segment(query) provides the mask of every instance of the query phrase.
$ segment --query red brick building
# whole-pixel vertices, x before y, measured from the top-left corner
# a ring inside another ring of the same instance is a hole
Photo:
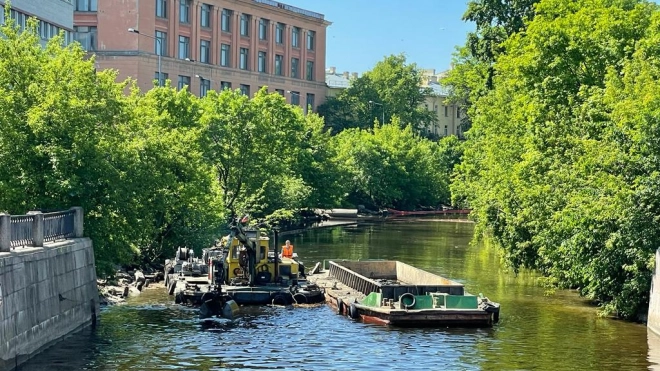
[[[99,68],[118,69],[120,81],[128,77],[136,79],[141,89],[148,90],[158,78],[159,53],[161,80],[169,79],[174,86],[182,87],[187,84],[194,94],[203,95],[210,89],[217,90],[224,88],[240,89],[250,96],[263,86],[283,94],[290,103],[316,108],[325,98],[325,72],[326,28],[330,23],[324,20],[323,15],[270,0],[154,0],[147,1],[131,0],[76,0],[76,10],[74,14],[74,38],[82,43],[87,50],[96,54]]]

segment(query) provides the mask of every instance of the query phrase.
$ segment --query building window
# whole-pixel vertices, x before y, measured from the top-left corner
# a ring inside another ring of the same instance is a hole
[[[26,23],[25,25],[26,17],[23,13],[16,11],[12,8],[10,11],[10,18],[14,20],[16,25],[18,26],[21,32],[25,29]]]
[[[315,94],[308,93],[306,96],[306,103],[305,112],[312,111],[313,111],[314,107]]]
[[[231,18],[233,14],[233,11],[228,9],[224,9],[222,10],[221,19],[221,30],[224,32],[231,32]]]
[[[456,117],[459,118],[460,118],[460,107],[456,107]]]
[[[180,11],[180,18],[179,16],[180,23],[190,23],[190,0],[180,0],[180,8],[179,13]]]
[[[313,51],[315,46],[315,31],[307,31],[307,50]]]
[[[76,11],[85,12],[96,12],[98,9],[97,4],[97,0],[76,0]]]
[[[230,45],[226,44],[221,44],[220,65],[224,67],[230,67]]]
[[[210,28],[211,26],[211,12],[212,6],[208,4],[202,4],[201,7],[201,18],[200,22],[202,27]]]
[[[267,72],[266,67],[266,60],[267,55],[266,52],[260,51],[258,54],[258,72],[265,73]]]
[[[445,125],[444,130],[444,135],[447,136],[448,134],[448,127],[449,126]]]
[[[155,38],[154,42],[155,50],[156,55],[166,56],[167,54],[167,33],[160,31],[156,31],[155,34]]]
[[[259,22],[259,39],[262,40],[267,40],[268,36],[268,32],[269,20],[265,19],[260,19]]]
[[[248,70],[249,68],[248,63],[249,49],[245,48],[240,48],[240,53],[239,68],[243,70]]]
[[[211,81],[206,79],[200,78],[200,96],[202,97],[206,96],[208,92],[211,88]]]
[[[97,27],[91,26],[74,26],[74,40],[80,43],[84,50],[93,51],[97,49]],[[50,27],[46,27],[40,32],[46,32],[50,35]]]
[[[222,81],[220,86],[222,91],[223,90],[227,89],[231,90],[232,86],[231,82],[223,81]]]
[[[249,85],[241,84],[240,86],[240,90],[243,95],[245,95],[249,96],[250,94],[250,87]]]
[[[241,14],[240,17],[240,35],[243,36],[249,36],[249,30],[250,20],[251,16],[247,14]]]
[[[300,28],[296,27],[293,27],[292,30],[292,40],[291,38],[292,46],[295,47],[299,47],[300,33]]]
[[[448,117],[448,106],[444,106],[444,116],[447,117]]]
[[[275,92],[281,95],[282,96],[284,96],[284,90],[282,89],[275,89]]]
[[[309,81],[314,81],[314,62],[312,61],[307,61],[306,64],[306,79]]]
[[[200,62],[205,63],[210,63],[210,56],[211,42],[207,40],[201,40],[200,45]]]
[[[183,36],[179,36],[179,59],[185,59],[190,57],[190,41],[189,37]]]
[[[291,72],[290,77],[295,78],[299,78],[299,59],[297,58],[291,58]]]
[[[281,55],[276,55],[275,58],[275,75],[282,76],[283,74],[283,56]]]
[[[187,87],[188,90],[190,90],[190,78],[189,76],[185,76],[179,75],[178,78],[178,89],[181,90],[185,88],[183,87]]]
[[[37,32],[42,40],[48,40],[50,37],[50,30],[49,23],[43,21],[39,21],[38,28]],[[3,12],[0,12],[1,13],[3,13],[3,17],[4,16]]]
[[[156,0],[156,17],[163,18],[167,18],[167,0]]]
[[[292,91],[290,92],[291,96],[291,104],[294,105],[300,105],[300,93],[298,92]]]
[[[159,85],[157,86],[164,86],[165,84],[165,82],[168,78],[168,74],[166,73],[161,73],[159,79],[159,74],[157,70],[154,75],[154,80],[158,81],[155,83]]]
[[[277,23],[276,28],[276,33],[275,38],[276,43],[281,44],[283,44],[284,38],[284,33],[285,25],[281,23]]]

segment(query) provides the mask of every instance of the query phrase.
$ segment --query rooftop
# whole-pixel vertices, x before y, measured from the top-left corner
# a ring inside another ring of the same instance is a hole
[[[325,77],[326,85],[331,88],[348,88],[350,85],[350,81],[358,77],[358,73],[355,72],[351,73],[347,71],[338,74],[335,67],[330,67],[326,69],[326,73]]]
[[[324,15],[322,14],[307,10],[296,7],[275,1],[271,0],[253,0],[254,2],[271,6],[286,10],[306,16],[319,19],[324,21]]]
[[[449,89],[436,82],[431,82],[426,85],[423,87],[428,87],[432,89],[432,94],[438,96],[449,96]]]

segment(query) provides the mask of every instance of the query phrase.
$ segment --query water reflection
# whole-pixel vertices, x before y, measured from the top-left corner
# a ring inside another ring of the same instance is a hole
[[[598,370],[645,369],[656,363],[660,343],[651,340],[644,326],[596,317],[596,310],[573,292],[565,291],[547,296],[535,273],[525,272],[515,275],[502,268],[497,252],[480,244],[470,244],[473,226],[467,223],[431,220],[398,222],[316,230],[289,237],[310,267],[314,262],[333,257],[352,259],[396,259],[463,282],[469,292],[482,293],[503,304],[500,324],[491,329],[400,329],[357,323],[337,315],[325,306],[292,310],[266,307],[244,308],[242,316],[233,321],[200,321],[195,311],[173,305],[163,291],[149,290],[126,305],[108,309],[101,313],[102,325],[94,332],[87,330],[57,345],[24,366],[21,370],[205,370],[250,369],[322,370],[352,368],[394,370]]]

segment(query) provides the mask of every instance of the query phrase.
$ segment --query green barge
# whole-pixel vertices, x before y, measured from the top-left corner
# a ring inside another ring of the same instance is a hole
[[[463,284],[422,270],[398,261],[357,261],[335,260],[327,262],[327,269],[310,272],[309,281],[325,289],[326,302],[339,313],[364,322],[406,327],[490,327],[499,321],[500,305],[481,295],[472,295],[466,292]]]

